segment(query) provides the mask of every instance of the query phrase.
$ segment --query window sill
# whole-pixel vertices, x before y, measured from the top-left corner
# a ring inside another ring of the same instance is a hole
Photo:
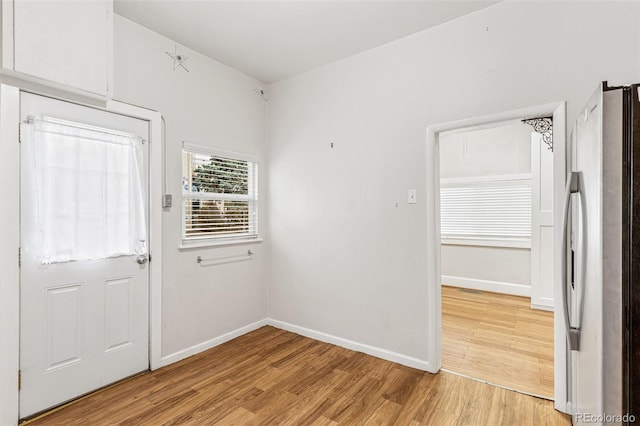
[[[505,239],[471,238],[442,238],[441,240],[441,244],[446,245],[455,245],[476,246],[493,247],[516,248],[520,248],[531,249],[531,239]]]
[[[249,244],[260,243],[264,242],[262,238],[254,238],[248,239],[242,239],[223,241],[209,241],[187,242],[183,242],[177,246],[179,250],[186,250],[203,248],[227,246]]]

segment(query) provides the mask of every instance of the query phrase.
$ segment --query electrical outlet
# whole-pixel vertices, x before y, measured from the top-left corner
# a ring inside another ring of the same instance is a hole
[[[417,200],[416,201],[417,196],[417,192],[416,189],[409,189],[408,192],[408,204],[416,204]]]

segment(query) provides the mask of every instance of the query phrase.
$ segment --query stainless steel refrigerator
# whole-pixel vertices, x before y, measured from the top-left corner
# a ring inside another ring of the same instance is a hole
[[[640,85],[610,87],[605,81],[594,93],[576,121],[567,147],[567,168],[570,172],[565,189],[563,259],[564,292],[561,309],[567,331],[567,346],[568,395],[574,424],[628,424],[640,420],[640,282],[640,104]]]

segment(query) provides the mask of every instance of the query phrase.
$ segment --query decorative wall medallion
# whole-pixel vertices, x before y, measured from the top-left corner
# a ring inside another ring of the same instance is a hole
[[[532,126],[534,131],[542,135],[543,142],[547,144],[549,150],[553,151],[553,122],[551,117],[542,117],[538,118],[525,119],[521,121],[524,123]]]

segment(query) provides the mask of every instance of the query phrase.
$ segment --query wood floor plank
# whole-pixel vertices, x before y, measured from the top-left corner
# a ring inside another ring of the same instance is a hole
[[[252,413],[241,407],[237,407],[228,415],[224,417],[217,422],[207,424],[222,425],[242,425],[253,424],[256,416]]]
[[[552,402],[528,396],[444,372],[435,375],[269,327],[264,327],[210,350],[153,372],[149,372],[88,396],[60,409],[27,422],[29,426],[50,425],[58,426],[77,425],[107,426],[116,425],[189,425],[359,425],[511,425],[570,425],[570,418],[554,410]],[[544,369],[547,378],[553,373]]]
[[[486,292],[467,291],[458,288],[442,285],[442,362],[443,368],[489,382],[548,398],[553,398],[553,373],[554,351],[553,312],[531,309],[529,298]]]
[[[369,416],[365,418],[363,424],[370,425],[389,425],[396,424],[396,420],[401,410],[401,406],[400,405],[389,400],[383,399],[378,406],[374,408],[373,412]],[[344,423],[347,424],[357,424],[355,423]]]

